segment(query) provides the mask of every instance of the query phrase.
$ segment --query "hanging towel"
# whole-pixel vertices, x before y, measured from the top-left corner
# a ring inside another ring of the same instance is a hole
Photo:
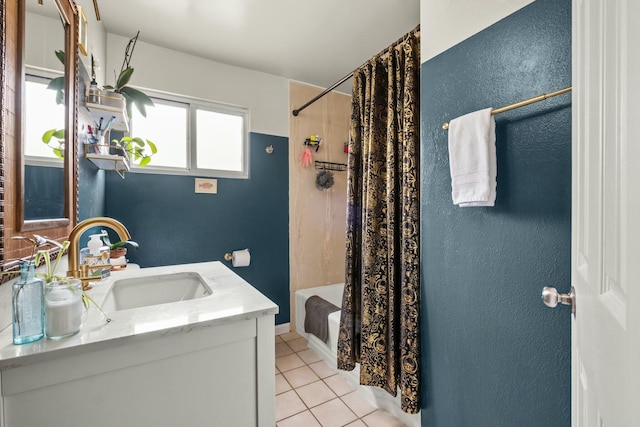
[[[494,206],[496,197],[496,180],[497,168],[495,138],[495,121],[491,113],[491,108],[487,108],[453,119],[449,124],[449,137],[448,142],[453,203],[462,207],[485,206]]]

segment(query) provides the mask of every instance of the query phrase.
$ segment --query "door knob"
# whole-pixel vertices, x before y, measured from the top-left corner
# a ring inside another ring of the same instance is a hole
[[[544,303],[547,307],[554,308],[560,303],[564,305],[569,305],[573,314],[575,314],[576,306],[576,301],[575,288],[572,286],[569,294],[562,294],[557,292],[556,288],[547,286],[543,288],[542,293],[542,298]]]

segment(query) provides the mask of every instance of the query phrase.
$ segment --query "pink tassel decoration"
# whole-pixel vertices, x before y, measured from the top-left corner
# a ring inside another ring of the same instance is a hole
[[[312,161],[312,152],[310,148],[306,147],[301,156],[301,164],[303,167],[307,167],[311,165]]]

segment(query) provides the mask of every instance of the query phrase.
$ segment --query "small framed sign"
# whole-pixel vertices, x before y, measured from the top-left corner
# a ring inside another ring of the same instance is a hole
[[[80,51],[84,56],[88,56],[88,21],[85,14],[83,9],[80,7],[78,7],[79,21],[78,43],[78,47]]]

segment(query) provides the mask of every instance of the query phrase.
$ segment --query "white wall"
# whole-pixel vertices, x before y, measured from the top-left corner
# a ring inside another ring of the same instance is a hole
[[[31,66],[44,68],[61,72],[65,71],[62,64],[55,55],[55,50],[64,50],[64,30],[59,19],[52,18],[33,13],[27,12],[25,17],[26,21],[25,32],[25,64]]]
[[[54,54],[54,50],[64,50],[64,34],[60,19],[44,16],[37,13],[26,12],[27,24],[25,28],[26,38],[26,55],[25,60],[27,65],[63,72],[62,65]],[[84,9],[89,28],[88,39],[89,51],[87,56],[78,53],[81,60],[89,73],[91,62],[90,58],[92,53],[99,63],[104,63],[106,58],[106,35],[103,23],[96,20],[92,0],[76,0],[76,4]],[[97,79],[104,82],[104,67],[96,69]]]
[[[514,12],[535,0],[420,0],[421,24],[421,61],[425,62]]]
[[[75,0],[76,5],[82,8],[87,20],[88,26],[88,53],[86,57],[79,51],[79,57],[90,76],[91,70],[91,54],[94,58],[96,67],[96,78],[99,83],[104,82],[105,78],[106,46],[106,33],[104,27],[103,21],[97,21],[93,4],[93,0]]]
[[[251,117],[250,131],[279,136],[288,136],[289,128],[288,79],[268,74],[228,65],[138,41],[131,60],[131,65],[135,70],[131,82],[132,86],[194,97],[249,108]],[[106,84],[114,84],[114,69],[118,74],[121,67],[128,38],[107,33]]]

